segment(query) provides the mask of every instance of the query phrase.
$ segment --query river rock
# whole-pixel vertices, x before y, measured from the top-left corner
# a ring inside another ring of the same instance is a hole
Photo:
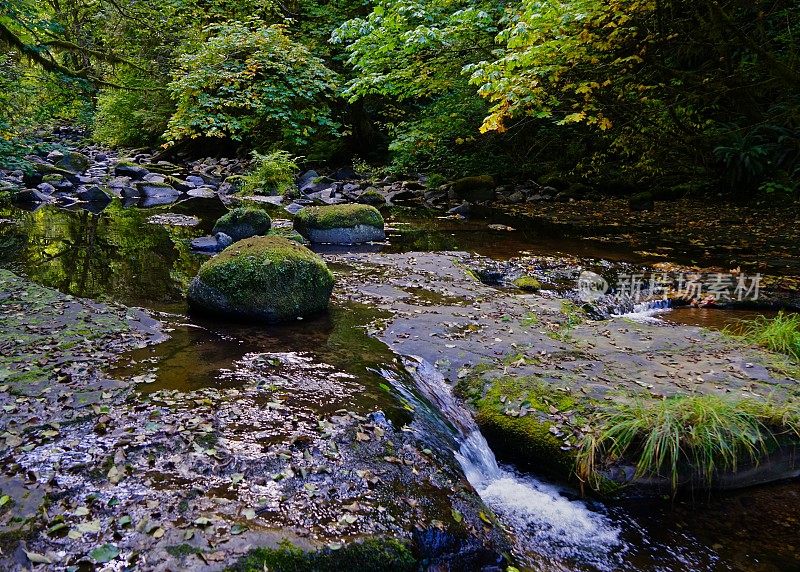
[[[248,238],[234,244],[215,257],[203,264],[188,288],[188,301],[193,308],[228,317],[251,319],[273,323],[318,313],[326,309],[333,289],[334,277],[320,257],[297,243],[278,236]]]
[[[78,199],[82,201],[103,204],[107,204],[112,201],[109,196],[97,186],[92,186],[79,190],[76,195]]]
[[[218,219],[215,224],[212,232],[216,233],[221,232],[230,236],[234,242],[258,235],[265,235],[271,228],[271,219],[267,213],[261,209],[253,207],[240,207],[232,210]]]
[[[492,200],[495,195],[495,181],[490,175],[483,175],[481,176],[466,177],[456,180],[451,184],[451,188],[455,197],[473,203],[486,202]]]
[[[382,206],[386,204],[386,198],[374,187],[370,187],[365,190],[357,197],[356,202],[377,207]]]
[[[156,182],[138,182],[136,185],[142,196],[151,198],[160,197],[178,197],[181,193],[168,184]]]
[[[16,194],[13,198],[14,202],[21,204],[43,203],[52,201],[52,198],[38,190],[30,189],[23,189]]]
[[[365,242],[385,240],[384,221],[379,211],[372,206],[359,204],[351,204],[304,208],[296,214],[294,220],[294,228],[303,236],[312,242],[336,244],[356,244]]]
[[[86,171],[89,167],[92,161],[85,155],[75,151],[69,151],[55,162],[55,166],[71,173],[77,174]]]
[[[137,164],[126,162],[119,162],[114,169],[114,174],[117,176],[126,176],[132,179],[142,179],[150,172],[145,168]]]
[[[196,238],[191,241],[191,246],[193,250],[206,253],[216,253],[223,250],[234,242],[232,238],[226,234],[221,232],[219,232],[212,236],[207,236]]]

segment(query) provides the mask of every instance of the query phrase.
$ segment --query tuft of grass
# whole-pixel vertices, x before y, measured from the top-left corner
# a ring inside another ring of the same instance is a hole
[[[265,155],[253,151],[254,167],[250,173],[244,176],[244,181],[241,192],[245,195],[283,195],[295,189],[295,177],[299,170],[297,159],[287,152],[279,150]]]
[[[577,471],[580,478],[596,488],[602,483],[600,468],[623,459],[635,464],[637,477],[668,477],[675,492],[682,477],[697,477],[702,484],[711,484],[714,474],[720,471],[735,471],[742,461],[756,462],[786,435],[800,436],[800,415],[796,407],[751,399],[735,400],[713,395],[674,396],[661,401],[616,402],[610,409],[597,412],[592,423],[593,429],[584,436],[577,456]]]
[[[726,333],[739,336],[752,343],[766,348],[770,350],[790,355],[795,360],[800,361],[800,314],[787,314],[780,312],[777,316],[771,319],[763,316],[750,321],[743,322],[735,327],[726,329]]]

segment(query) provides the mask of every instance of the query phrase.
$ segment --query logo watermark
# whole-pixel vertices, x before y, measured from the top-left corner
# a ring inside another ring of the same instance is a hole
[[[619,274],[613,288],[601,275],[586,270],[580,274],[578,282],[578,291],[580,299],[585,302],[595,301],[608,294],[637,301],[679,298],[694,301],[720,302],[731,301],[755,301],[759,299],[761,277],[758,273],[754,275],[723,273],[667,273],[647,274],[643,273]]]

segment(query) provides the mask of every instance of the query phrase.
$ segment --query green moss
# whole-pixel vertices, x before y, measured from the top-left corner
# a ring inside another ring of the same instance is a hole
[[[284,238],[298,243],[302,245],[306,245],[310,243],[303,236],[293,229],[283,227],[285,228],[275,228],[271,229],[267,234],[269,236],[275,236]]]
[[[249,238],[236,243],[202,265],[198,274],[199,283],[193,282],[189,292],[189,299],[194,305],[220,313],[278,321],[319,312],[326,309],[335,279],[321,258],[298,243],[276,236]],[[214,292],[213,298],[223,297],[211,300],[204,287],[211,288]]]
[[[184,543],[179,545],[169,546],[165,548],[166,552],[176,558],[183,558],[187,556],[196,554],[200,554],[204,551],[201,549]]]
[[[230,211],[218,219],[215,224],[212,232],[216,233],[221,232],[229,235],[234,241],[238,241],[253,236],[266,234],[270,230],[272,221],[268,214],[264,210],[254,207],[240,207]]]
[[[64,176],[59,174],[48,174],[43,177],[42,181],[45,183],[51,183],[49,184],[59,183],[64,180]]]
[[[537,291],[541,289],[541,285],[539,281],[535,278],[530,276],[525,276],[515,279],[513,283],[517,288],[528,291]]]
[[[368,205],[357,204],[337,205],[304,208],[295,215],[294,222],[295,229],[302,234],[309,229],[326,230],[337,228],[348,228],[360,225],[372,226],[378,228],[384,228],[384,219],[376,208]]]
[[[368,539],[361,542],[353,542],[337,550],[325,549],[314,552],[305,552],[285,542],[278,548],[259,548],[252,551],[228,570],[232,572],[262,572],[266,570],[273,572],[305,572],[309,571],[322,572],[370,572],[376,570],[391,572],[410,572],[417,569],[417,562],[407,545],[402,541],[391,539]]]
[[[556,390],[536,377],[504,377],[487,378],[473,369],[473,374],[459,382],[457,392],[475,407],[477,422],[497,453],[502,457],[513,460],[523,466],[536,468],[558,478],[569,479],[574,472],[576,453],[571,449],[563,450],[564,442],[550,431],[552,423],[547,417],[553,406],[559,411],[572,411],[579,415],[578,402],[570,393]]]
[[[371,205],[386,205],[386,200],[383,194],[380,193],[377,189],[373,187],[369,187],[362,193],[358,197],[357,201],[362,204]]]

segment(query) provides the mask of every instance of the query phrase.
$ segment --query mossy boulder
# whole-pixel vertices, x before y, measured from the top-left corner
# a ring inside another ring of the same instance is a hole
[[[87,156],[81,153],[73,151],[69,151],[54,164],[59,168],[74,174],[80,173],[85,171],[89,168],[91,161]]]
[[[412,572],[419,569],[419,564],[406,541],[394,539],[368,538],[359,542],[352,542],[337,550],[325,548],[312,552],[306,552],[288,543],[283,543],[276,548],[263,547],[254,549],[228,570],[232,572],[260,572],[267,570],[278,572],[305,570],[320,572],[348,570],[352,572],[363,572],[377,570],[388,572]]]
[[[452,183],[451,188],[455,197],[472,203],[477,203],[491,201],[495,195],[495,182],[492,176],[486,175],[466,177],[457,180]]]
[[[376,206],[382,206],[386,204],[386,199],[384,195],[374,187],[369,187],[359,195],[356,201],[361,204]]]
[[[246,177],[242,175],[229,175],[219,187],[219,192],[226,195],[238,193],[242,191],[246,185],[247,181]]]
[[[311,251],[295,242],[280,237],[268,236],[248,238],[233,244],[215,257],[203,264],[188,288],[188,301],[193,308],[232,318],[260,320],[272,323],[284,321],[321,312],[327,308],[334,284],[333,276],[322,259]]]
[[[270,230],[272,221],[268,214],[263,210],[253,207],[240,207],[232,210],[218,219],[213,228],[213,233],[224,233],[228,235],[235,241],[237,241],[254,236],[266,235]]]
[[[355,244],[372,241],[385,240],[384,223],[383,218],[379,211],[373,206],[357,204],[337,205],[304,208],[294,216],[294,227],[299,233],[312,242],[336,244]]]

